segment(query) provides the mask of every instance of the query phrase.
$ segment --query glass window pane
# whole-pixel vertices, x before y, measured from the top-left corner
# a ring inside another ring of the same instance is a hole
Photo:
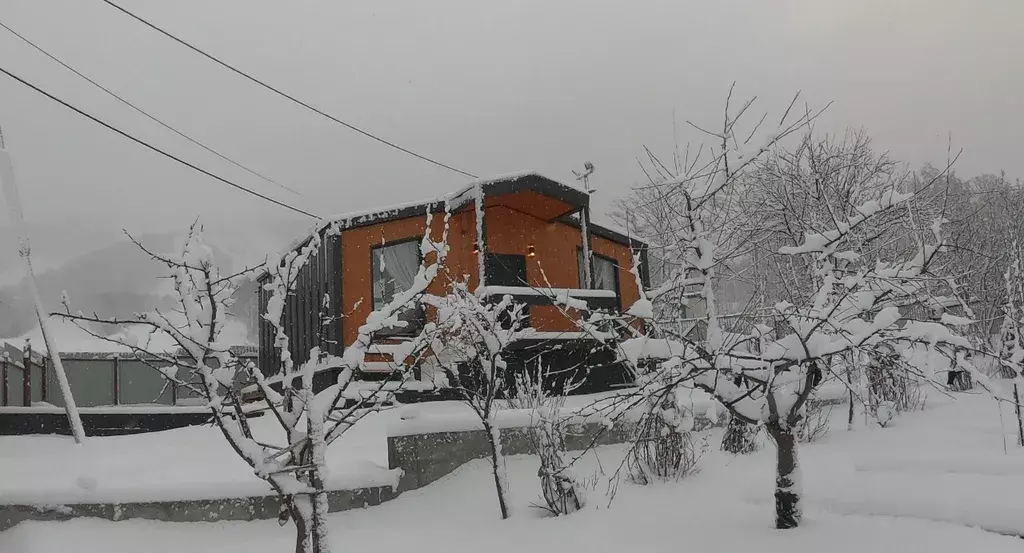
[[[598,255],[592,254],[593,269],[592,274],[594,285],[594,289],[617,291],[616,283],[617,267],[614,261],[609,258]],[[577,250],[577,261],[579,280],[579,288],[584,289],[589,288],[584,281],[585,272],[582,249]]]
[[[526,257],[518,254],[502,254],[488,253],[485,262],[485,277],[487,285],[498,286],[527,286],[527,278]]]
[[[411,288],[421,263],[420,243],[417,239],[374,248],[372,252],[372,276],[373,310],[380,309],[394,300],[395,296]],[[418,305],[399,314],[398,319],[409,323],[404,327],[384,329],[378,333],[384,335],[406,334],[413,333],[418,329],[423,318],[423,311]]]
[[[596,289],[616,291],[616,272],[617,268],[613,261],[607,258],[594,255],[593,259],[594,275],[594,288]]]
[[[372,255],[373,291],[373,309],[379,309],[394,299],[395,295],[410,288],[419,269],[420,261],[419,241],[408,241],[373,249]]]

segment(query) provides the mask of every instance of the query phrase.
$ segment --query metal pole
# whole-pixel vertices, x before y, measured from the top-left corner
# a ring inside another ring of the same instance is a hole
[[[0,138],[0,185],[6,198],[10,212],[12,224],[19,229],[19,254],[25,264],[30,293],[35,305],[37,316],[47,351],[54,365],[54,372],[62,393],[69,422],[76,443],[82,443],[86,437],[63,365],[60,360],[58,348],[49,330],[48,321],[48,314],[44,309],[32,266],[30,241],[22,210],[10,156],[4,148],[2,138]],[[25,379],[30,380],[30,372]]]
[[[578,173],[574,171],[578,181],[582,179],[587,198],[587,205],[583,207],[580,214],[583,267],[582,283],[585,288],[590,289],[594,287],[593,274],[593,268],[591,248],[591,236],[589,227],[590,219],[590,204],[589,200],[592,191],[589,186],[589,177],[594,171],[594,167],[589,161],[584,164],[585,169],[583,173]]]

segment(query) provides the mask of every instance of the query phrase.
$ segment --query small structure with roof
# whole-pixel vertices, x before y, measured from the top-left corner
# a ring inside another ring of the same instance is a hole
[[[647,279],[646,245],[608,227],[590,223],[590,193],[532,172],[476,180],[444,197],[329,218],[321,222],[310,234],[292,244],[287,253],[308,245],[315,232],[320,236],[320,249],[299,272],[285,304],[282,317],[291,357],[298,364],[306,361],[313,346],[339,357],[348,343],[353,343],[368,315],[410,286],[421,262],[419,243],[426,231],[426,213],[451,212],[445,268],[455,275],[464,275],[471,290],[482,296],[500,297],[509,294],[528,305],[529,336],[510,348],[519,353],[506,360],[512,369],[528,367],[544,351],[544,364],[564,369],[568,376],[587,379],[579,391],[597,391],[628,383],[624,369],[616,363],[614,352],[602,347],[583,332],[553,301],[558,295],[583,300],[596,309],[623,310],[640,298],[635,276],[631,273],[636,255],[644,285]],[[372,352],[380,361],[367,363],[363,378],[387,378],[393,364],[387,362],[387,346],[414,335],[431,314],[415,309],[402,316],[409,325],[377,337]],[[279,374],[280,352],[276,351],[274,326],[261,320],[259,367],[268,378]],[[320,390],[336,379],[337,368],[317,375],[313,387]],[[263,287],[270,277],[265,273],[260,279],[260,313],[265,313],[271,293]],[[420,367],[421,391],[434,382],[431,366]],[[445,295],[445,285],[437,278],[427,291],[435,295]],[[433,217],[431,235],[439,237],[444,217]],[[327,298],[327,317],[322,319],[321,307]]]

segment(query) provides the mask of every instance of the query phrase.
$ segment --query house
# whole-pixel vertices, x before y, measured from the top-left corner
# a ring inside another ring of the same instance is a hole
[[[581,332],[553,301],[557,294],[585,300],[593,307],[614,310],[626,309],[640,297],[632,270],[636,254],[642,280],[646,281],[646,245],[621,233],[589,222],[590,196],[586,192],[535,173],[523,173],[478,180],[444,197],[327,219],[314,230],[322,238],[319,251],[300,272],[286,302],[282,318],[293,360],[298,364],[307,360],[312,346],[339,357],[346,345],[354,342],[369,313],[390,301],[396,293],[408,288],[420,264],[420,241],[426,230],[426,212],[433,213],[431,237],[440,237],[446,205],[451,214],[446,265],[451,274],[464,275],[478,295],[497,298],[509,294],[528,305],[529,336],[511,347],[506,359],[513,371],[537,362],[539,352],[544,354],[544,366],[561,368],[564,376],[587,379],[579,391],[602,390],[630,382],[611,349]],[[363,377],[367,380],[388,378],[391,369],[385,347],[415,333],[430,314],[411,309],[404,317],[410,325],[376,338],[376,356],[368,361]],[[261,321],[259,359],[261,371],[269,377],[280,372],[280,353],[274,350],[274,328],[268,321]],[[592,282],[584,282],[583,240],[589,240],[592,253]],[[336,370],[317,375],[313,386],[319,390],[336,380]],[[434,382],[431,366],[417,368],[421,382]],[[427,291],[444,295],[446,284],[438,277]],[[264,314],[271,293],[260,286],[260,312]],[[309,244],[313,233],[290,246],[293,252]],[[264,273],[259,281],[265,284],[270,277]]]

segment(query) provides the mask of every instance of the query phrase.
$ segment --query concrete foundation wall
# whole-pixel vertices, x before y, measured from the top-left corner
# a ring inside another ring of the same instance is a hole
[[[446,432],[388,437],[389,468],[400,468],[403,472],[398,488],[399,492],[420,488],[450,473],[460,466],[472,460],[489,457],[490,449],[487,434],[482,430]],[[634,424],[630,422],[621,422],[609,428],[597,423],[574,424],[569,426],[566,437],[566,445],[568,450],[582,450],[592,445],[605,445],[629,442],[632,438]],[[501,430],[502,452],[506,455],[531,454],[537,452],[528,428],[506,428]]]
[[[483,430],[428,433],[388,437],[389,467],[401,469],[403,473],[396,489],[389,486],[329,491],[330,512],[334,512],[377,505],[395,498],[402,492],[421,488],[447,475],[467,462],[489,456],[489,442]],[[60,505],[0,505],[0,532],[24,520],[64,520],[77,517],[95,517],[113,521],[135,518],[180,522],[211,522],[225,520],[246,521],[277,518],[281,500],[275,496],[156,502],[76,504]],[[579,451],[594,445],[626,443],[632,440],[636,423],[629,421],[621,421],[609,427],[598,423],[571,424],[566,435],[566,449]],[[536,450],[528,429],[518,427],[501,429],[502,450],[505,455],[530,454]],[[698,416],[695,426],[705,428],[712,425],[711,421]],[[820,403],[835,404],[842,400],[827,400]]]
[[[25,520],[64,520],[80,517],[93,517],[113,521],[129,519],[144,519],[179,522],[247,521],[277,518],[280,507],[280,499],[276,496],[259,496],[254,497],[156,502],[119,503],[86,503],[48,506],[44,505],[0,505],[0,532]],[[390,487],[373,487],[354,490],[341,490],[328,492],[329,512],[334,512],[377,505],[395,498],[398,494]]]

